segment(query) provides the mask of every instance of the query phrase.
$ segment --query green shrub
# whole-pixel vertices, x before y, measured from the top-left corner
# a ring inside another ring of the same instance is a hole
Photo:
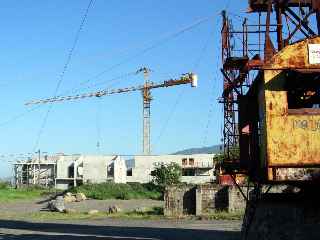
[[[153,181],[155,184],[163,188],[168,185],[176,184],[180,183],[180,179],[182,175],[182,169],[177,163],[173,163],[173,162],[169,164],[163,164],[163,163],[155,168],[156,169],[152,171]]]
[[[9,183],[1,181],[0,184],[0,189],[8,189],[9,187]]]
[[[105,183],[99,184],[88,184],[76,187],[71,190],[73,192],[81,192],[85,194],[89,198],[102,200],[109,199],[120,199],[124,200],[133,199],[159,199],[162,195],[157,187],[152,188],[152,184],[147,184],[133,183],[127,184]]]

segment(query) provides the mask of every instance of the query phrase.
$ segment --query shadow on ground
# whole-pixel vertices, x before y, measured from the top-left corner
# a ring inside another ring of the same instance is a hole
[[[99,226],[75,224],[49,223],[33,223],[24,221],[6,220],[0,220],[0,239],[15,239],[17,240],[22,239],[57,240],[75,239],[82,240],[86,239],[90,240],[101,239],[119,240],[117,239],[125,240],[134,239],[138,240],[151,239],[165,240],[169,239],[198,240],[208,240],[206,239],[215,240],[223,240],[240,239],[240,232],[224,231],[191,229],[169,228],[141,227],[130,227],[108,226]]]

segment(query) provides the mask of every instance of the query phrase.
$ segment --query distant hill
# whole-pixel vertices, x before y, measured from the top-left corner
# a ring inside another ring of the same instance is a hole
[[[173,153],[175,155],[182,155],[187,154],[185,155],[192,154],[205,154],[214,153],[218,153],[222,152],[223,146],[224,145],[215,145],[211,146],[198,148],[192,148],[183,150]]]

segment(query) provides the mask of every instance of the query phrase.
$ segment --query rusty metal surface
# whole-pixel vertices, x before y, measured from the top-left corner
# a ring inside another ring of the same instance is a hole
[[[225,186],[233,186],[234,184],[234,182],[231,176],[232,175],[219,175],[218,180],[219,184]]]
[[[320,143],[320,109],[312,109],[304,107],[320,98],[319,94],[301,92],[312,100],[301,103],[295,87],[307,78],[313,80],[317,78],[317,82],[312,82],[312,86],[316,84],[320,85],[320,80],[317,76],[320,71],[320,64],[309,64],[308,50],[308,44],[320,44],[320,40],[316,32],[320,33],[320,0],[249,0],[249,12],[258,12],[258,25],[249,24],[244,19],[242,31],[234,30],[224,11],[223,15],[222,40],[222,71],[224,81],[222,99],[223,97],[225,119],[224,124],[224,148],[227,156],[225,162],[231,163],[235,166],[239,166],[225,173],[245,172],[256,182],[271,181],[291,181],[297,174],[297,170],[285,170],[291,168],[309,168],[313,166],[320,167],[320,152],[317,148]],[[258,52],[252,53],[249,48],[253,44],[248,41],[248,33],[258,33],[255,44],[259,46]],[[234,49],[230,42],[236,34],[240,34],[237,39],[243,39],[234,46],[239,48]],[[232,150],[240,146],[240,156],[231,157]],[[309,21],[312,15],[316,15],[318,29]],[[246,104],[240,104],[244,96],[251,100]],[[288,89],[286,84],[292,80],[292,89]],[[290,22],[290,26],[285,26],[284,18]],[[286,33],[283,31],[285,27],[289,28]],[[269,34],[276,31],[277,36]],[[310,73],[314,75],[307,77]],[[259,29],[254,29],[255,25]]]
[[[317,109],[303,108],[301,109],[288,109],[288,114],[291,115],[289,114],[296,115],[320,115],[320,109]]]
[[[278,4],[284,6],[292,7],[296,7],[303,6],[316,8],[319,4],[319,1],[317,0],[271,0],[273,4]],[[249,0],[249,7],[248,12],[262,12],[267,11],[268,7],[268,0]]]
[[[281,70],[264,70],[266,115],[265,119],[266,133],[266,160],[268,165],[277,166],[299,166],[303,167],[307,165],[320,165],[320,113],[319,109],[288,109],[287,94],[284,88],[285,76]],[[299,68],[306,69],[316,68],[320,69],[320,64],[309,64],[308,53],[308,44],[313,43],[320,44],[320,37],[308,39],[286,47],[272,58],[268,67],[278,69],[278,68],[291,69]],[[270,170],[268,173],[269,180],[274,179],[274,173]],[[283,169],[279,172],[286,172]]]
[[[272,171],[272,180],[277,181],[319,181],[320,175],[320,169],[318,168],[290,168],[286,167],[288,168],[274,168],[270,171]]]

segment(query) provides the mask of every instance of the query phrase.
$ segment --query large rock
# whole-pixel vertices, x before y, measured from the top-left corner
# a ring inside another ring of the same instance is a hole
[[[100,212],[98,210],[92,209],[94,210],[89,210],[88,213],[90,215],[98,214]]]
[[[139,207],[135,209],[134,212],[137,213],[144,213],[148,211],[149,209],[145,207]]]
[[[64,202],[67,203],[75,202],[76,201],[76,197],[73,195],[65,195],[64,198]]]
[[[66,192],[64,196],[72,196],[74,195],[70,192],[67,192],[67,194]]]
[[[114,214],[120,212],[121,212],[121,210],[118,206],[114,205],[113,206],[109,206],[108,209],[108,213],[110,214]]]
[[[65,209],[64,200],[63,196],[59,196],[54,200],[50,201],[48,204],[48,209],[51,211],[60,212],[64,212]]]
[[[83,201],[87,199],[85,195],[86,194],[81,193],[77,193],[75,197],[77,202],[79,202]]]

